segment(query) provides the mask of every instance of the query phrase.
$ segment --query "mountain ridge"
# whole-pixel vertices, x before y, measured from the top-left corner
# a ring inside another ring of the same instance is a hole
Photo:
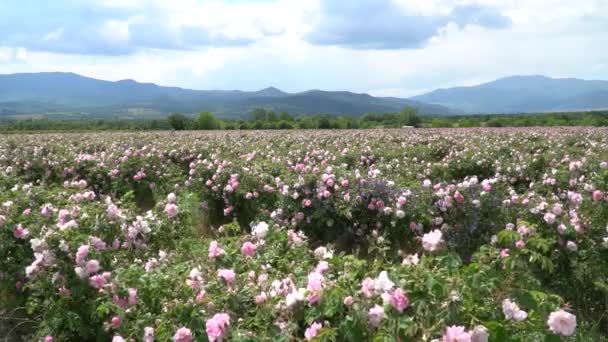
[[[553,78],[542,75],[515,75],[472,86],[465,86],[439,89],[423,94],[408,98],[410,99],[444,106],[467,113],[476,114],[480,113],[489,114],[564,111],[573,111],[585,109],[601,109],[608,108],[608,97],[603,94],[608,91],[608,81],[596,80],[586,80],[575,78]]]
[[[443,88],[409,98],[381,97],[347,91],[326,91],[314,89],[293,93],[289,93],[271,86],[255,91],[229,90],[198,90],[140,82],[130,79],[115,81],[100,80],[70,72],[44,72],[36,73],[0,74],[0,117],[27,115],[50,115],[61,113],[99,117],[138,117],[151,116],[162,117],[175,111],[189,114],[207,110],[225,118],[246,118],[252,110],[260,107],[280,112],[285,111],[295,115],[322,114],[358,116],[371,112],[378,113],[396,112],[407,106],[417,107],[422,114],[441,115],[472,114],[494,114],[608,109],[608,81],[571,78],[553,78],[542,75],[517,75],[504,77],[478,85]]]
[[[195,90],[177,87],[166,87],[151,83],[142,83],[129,79],[114,81],[106,81],[79,75],[74,73],[47,72],[0,75],[0,115],[69,112],[82,112],[99,116],[103,115],[104,111],[125,115],[136,110],[161,116],[174,112],[194,113],[206,110],[211,111],[222,117],[245,117],[255,108],[262,107],[274,110],[278,112],[285,111],[295,115],[312,114],[323,114],[359,116],[369,112],[385,113],[398,111],[405,106],[414,106],[425,114],[454,114],[451,109],[436,105],[429,105],[418,101],[405,99],[393,100],[345,91],[329,91],[313,90],[295,93],[288,93],[274,87],[269,87],[256,91],[224,90]]]

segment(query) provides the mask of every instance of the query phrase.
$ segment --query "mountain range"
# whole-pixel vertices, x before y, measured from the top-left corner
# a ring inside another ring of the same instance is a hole
[[[475,86],[444,89],[439,89],[426,94],[412,97],[410,99],[427,103],[441,105],[467,113],[511,113],[544,112],[578,111],[608,108],[608,81],[586,80],[571,78],[551,78],[539,75],[532,76],[511,76]]]
[[[220,90],[194,90],[175,87],[165,87],[150,83],[141,83],[131,80],[105,81],[70,73],[50,72],[0,75],[0,118],[27,115],[59,115],[105,117],[161,117],[173,112],[194,113],[206,110],[213,112],[221,117],[246,117],[253,109],[261,107],[280,112],[285,111],[295,115],[326,113],[334,115],[348,115],[357,116],[371,112],[379,113],[396,112],[406,106],[416,107],[422,114],[449,115],[472,113],[488,114],[587,110],[608,108],[608,81],[591,81],[576,79],[556,79],[543,76],[511,76],[475,86],[440,89],[410,98],[378,97],[345,91],[330,91],[312,90],[295,93],[287,93],[272,87],[256,91]]]
[[[173,112],[192,113],[208,110],[221,117],[246,117],[253,109],[262,107],[279,112],[285,111],[295,115],[325,113],[337,115],[341,114],[358,116],[370,112],[381,113],[398,111],[406,106],[412,106],[427,114],[441,114],[452,113],[451,109],[438,105],[427,104],[412,100],[387,97],[383,98],[343,91],[329,91],[313,90],[296,93],[287,93],[272,87],[253,92],[218,90],[193,90],[174,87],[164,87],[149,83],[141,83],[130,80],[125,80],[113,82],[94,79],[71,73],[32,73],[22,74],[0,75],[0,115],[40,114],[59,113],[79,113],[97,116],[115,114],[123,116],[154,115],[161,115]]]

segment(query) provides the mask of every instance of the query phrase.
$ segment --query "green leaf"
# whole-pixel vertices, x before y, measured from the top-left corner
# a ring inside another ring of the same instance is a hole
[[[506,246],[512,246],[518,239],[518,234],[516,231],[512,230],[501,230],[497,235],[497,237],[499,244]]]
[[[506,341],[507,339],[507,334],[505,329],[503,325],[499,322],[495,321],[492,321],[485,324],[486,328],[489,330],[490,340],[490,341],[495,342],[499,342]]]
[[[562,341],[561,337],[560,337],[556,335],[551,334],[547,334],[545,337],[544,342],[560,342]]]

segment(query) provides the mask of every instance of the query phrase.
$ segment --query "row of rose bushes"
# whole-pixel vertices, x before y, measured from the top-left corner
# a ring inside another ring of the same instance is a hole
[[[174,137],[158,135],[120,135],[93,142],[80,136],[56,136],[43,143],[24,136],[18,148],[7,140],[0,159],[3,165],[0,252],[4,312],[23,320],[27,339],[79,340],[88,339],[200,340],[319,339],[357,340],[402,338],[418,340],[473,341],[533,340],[571,338],[595,341],[606,335],[608,216],[606,191],[608,182],[607,139],[602,130],[571,130],[554,132],[424,131],[410,138],[390,131],[379,136],[355,132],[348,136],[319,133],[308,136],[270,134],[258,136],[216,135],[223,139],[201,142],[198,135]]]
[[[69,212],[70,218],[80,219],[79,226],[47,231],[42,239],[28,239],[35,231],[13,229],[14,238],[21,240],[13,252],[28,254],[28,247],[35,251],[34,262],[24,267],[26,277],[15,284],[15,294],[21,297],[30,315],[42,315],[36,329],[39,338],[57,340],[90,339],[104,336],[108,339],[163,340],[189,341],[194,337],[201,339],[262,340],[276,337],[360,340],[401,337],[427,340],[444,336],[445,341],[485,341],[488,335],[499,341],[509,336],[520,338],[548,338],[574,335],[577,318],[562,309],[564,302],[559,296],[542,288],[530,268],[527,257],[533,252],[524,247],[507,252],[515,231],[508,228],[500,233],[495,244],[486,246],[474,255],[470,264],[463,265],[458,255],[447,251],[441,230],[436,230],[422,235],[420,252],[395,259],[381,238],[370,242],[372,258],[360,259],[352,255],[338,254],[325,246],[310,251],[306,235],[259,221],[250,234],[243,234],[237,223],[221,226],[215,240],[200,240],[192,229],[182,226],[179,210],[168,203],[165,208],[170,220],[159,219],[163,214],[132,218],[109,202],[104,213],[92,205],[83,206],[79,213]],[[112,226],[123,222],[120,239],[110,244],[105,236]],[[57,212],[59,220],[68,213]]]

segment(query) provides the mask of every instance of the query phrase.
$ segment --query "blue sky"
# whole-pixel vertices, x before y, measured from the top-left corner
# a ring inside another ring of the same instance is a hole
[[[474,84],[513,74],[544,74],[556,77],[574,77],[608,80],[608,0],[253,0],[90,0],[1,0],[0,5],[0,73],[52,71],[68,71],[106,80],[134,79],[138,81],[200,89],[232,89],[255,90],[271,85],[291,92],[311,89],[348,90],[379,95],[410,96],[436,88]]]

